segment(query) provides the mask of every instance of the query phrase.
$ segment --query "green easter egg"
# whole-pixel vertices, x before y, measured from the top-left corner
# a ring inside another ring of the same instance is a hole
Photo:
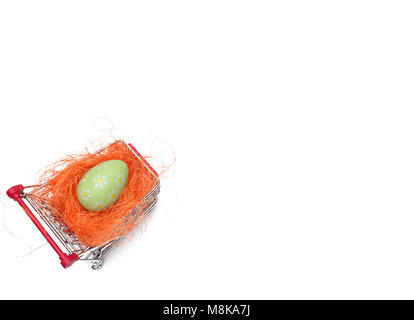
[[[97,211],[106,209],[117,201],[126,185],[128,179],[129,173],[128,167],[125,162],[118,160],[108,160],[97,165],[89,170],[82,178],[78,184],[77,189],[77,198],[81,205],[86,209],[92,211]]]

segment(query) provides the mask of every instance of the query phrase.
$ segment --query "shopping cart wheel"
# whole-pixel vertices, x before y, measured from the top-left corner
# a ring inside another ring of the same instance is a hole
[[[90,262],[91,268],[94,270],[98,270],[102,268],[103,264],[103,261],[101,260],[93,260],[91,261]]]

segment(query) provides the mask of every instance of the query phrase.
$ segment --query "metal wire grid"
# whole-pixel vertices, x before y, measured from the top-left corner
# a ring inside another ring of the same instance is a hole
[[[24,197],[39,216],[69,253],[74,253],[78,254],[80,260],[97,259],[96,255],[99,253],[100,258],[120,239],[113,240],[101,246],[95,247],[89,247],[81,244],[75,234],[62,222],[55,218],[53,211],[40,199],[34,196],[30,193],[26,193]],[[144,219],[147,214],[155,205],[158,199],[158,194],[160,189],[159,182],[137,205],[124,219],[123,223],[124,225],[134,223],[137,225]]]
[[[76,235],[62,222],[57,219],[53,213],[53,210],[41,199],[33,195],[33,193],[43,186],[37,186],[32,192],[23,194],[23,197],[37,213],[42,220],[48,227],[63,246],[69,253],[75,253],[79,256],[79,260],[83,260],[100,261],[98,259],[102,258],[120,239],[113,240],[101,246],[95,247],[89,247],[80,243]],[[131,212],[130,214],[124,217],[121,225],[126,225],[132,223],[138,224],[144,219],[147,214],[155,205],[158,199],[160,188],[158,177],[157,178],[157,183],[154,187],[137,205]],[[137,159],[138,161],[142,161],[148,170],[153,171],[138,155],[128,144],[121,140],[118,140],[112,143],[123,143],[128,149]],[[108,146],[97,151],[95,154],[98,154],[110,146]],[[96,269],[99,269],[102,264],[101,261],[99,264],[95,264]],[[122,232],[122,227],[120,231]]]

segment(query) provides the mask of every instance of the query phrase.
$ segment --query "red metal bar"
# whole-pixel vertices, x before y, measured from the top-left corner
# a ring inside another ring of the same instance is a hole
[[[58,255],[61,261],[61,265],[66,268],[73,264],[78,258],[77,254],[74,253],[69,255],[63,252],[36,217],[35,217],[30,209],[23,200],[21,196],[22,196],[24,187],[21,185],[17,185],[12,187],[7,191],[7,195],[14,200],[17,201],[35,225]]]

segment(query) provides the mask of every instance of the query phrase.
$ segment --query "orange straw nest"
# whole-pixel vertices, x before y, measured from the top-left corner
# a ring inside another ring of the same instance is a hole
[[[158,183],[158,177],[148,169],[142,160],[137,158],[124,142],[118,141],[97,153],[89,153],[68,156],[47,168],[40,179],[41,187],[33,191],[31,196],[37,197],[52,209],[54,217],[65,224],[77,237],[82,244],[92,247],[99,246],[129,233],[136,225],[136,220],[127,218],[138,204]],[[95,212],[89,211],[82,207],[78,201],[76,189],[79,181],[88,170],[100,163],[112,159],[122,160],[127,164],[129,171],[129,178],[126,186],[117,202],[105,210]]]

